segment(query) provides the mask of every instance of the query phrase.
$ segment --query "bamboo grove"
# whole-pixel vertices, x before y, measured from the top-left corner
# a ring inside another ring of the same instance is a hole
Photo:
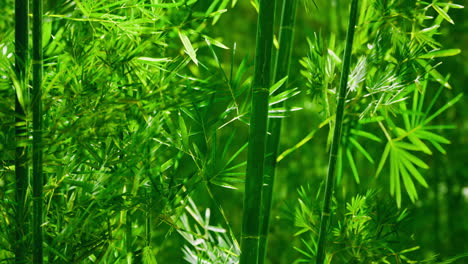
[[[468,256],[459,242],[468,229],[459,219],[463,212],[452,208],[463,203],[463,178],[455,168],[463,168],[464,162],[448,159],[464,149],[450,146],[464,138],[456,124],[462,108],[461,77],[444,63],[456,65],[452,59],[462,57],[459,43],[441,38],[458,27],[458,18],[464,7],[456,1],[351,0],[345,1],[254,0],[250,1],[222,0],[52,0],[5,0],[0,6],[0,99],[0,263],[223,263],[234,264],[303,263],[460,263]],[[454,203],[444,203],[444,195],[452,195]],[[433,223],[425,210],[433,208]],[[433,227],[433,235],[423,233]]]

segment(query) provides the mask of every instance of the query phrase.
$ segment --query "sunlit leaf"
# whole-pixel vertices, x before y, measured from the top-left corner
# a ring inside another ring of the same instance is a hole
[[[453,56],[457,55],[461,53],[461,50],[459,49],[447,49],[443,50],[437,50],[431,51],[418,57],[418,58],[425,59],[431,59],[440,57],[444,57]]]
[[[181,40],[185,49],[185,51],[189,56],[193,62],[197,65],[198,65],[198,61],[197,59],[196,52],[193,47],[191,42],[187,35],[183,32],[179,30],[178,33]]]
[[[432,6],[437,13],[441,16],[447,21],[452,24],[454,24],[454,22],[447,13],[436,4],[432,4]]]

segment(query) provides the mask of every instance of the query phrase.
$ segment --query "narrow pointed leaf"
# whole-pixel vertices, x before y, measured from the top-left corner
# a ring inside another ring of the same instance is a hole
[[[189,56],[193,62],[197,65],[198,65],[198,61],[197,59],[196,52],[193,47],[187,35],[183,32],[179,30],[179,32],[178,33],[181,40],[185,49],[185,51]]]

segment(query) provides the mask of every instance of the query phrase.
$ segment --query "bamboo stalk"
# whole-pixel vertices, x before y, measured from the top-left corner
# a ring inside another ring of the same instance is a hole
[[[145,189],[145,196],[147,203],[146,202],[145,221],[145,247],[150,247],[151,245],[151,231],[152,207],[153,203],[152,198],[150,195],[150,193],[149,189]],[[146,156],[147,160],[145,166],[146,168],[145,173],[147,174],[147,178],[150,179],[151,175],[151,149],[150,142],[147,142],[147,145],[145,149],[146,151]]]
[[[273,40],[274,13],[276,0],[261,0],[259,4],[259,10],[256,39],[256,51],[254,67],[254,77],[252,85],[252,103],[247,160],[243,215],[240,264],[250,264],[257,263],[259,251],[260,220],[265,151],[265,146],[267,127],[269,87],[271,83],[271,59]]]
[[[347,33],[345,50],[339,89],[338,94],[337,103],[336,118],[331,147],[329,158],[329,163],[325,189],[323,206],[322,210],[317,252],[317,259],[316,263],[319,264],[323,263],[325,255],[327,229],[330,216],[330,203],[333,191],[336,164],[341,138],[341,134],[343,119],[348,76],[350,71],[350,64],[356,21],[358,5],[358,0],[352,0],[348,28]]]
[[[16,143],[15,158],[16,195],[16,215],[15,215],[17,226],[15,232],[16,243],[14,248],[15,258],[15,263],[26,263],[27,247],[27,243],[26,234],[28,233],[25,221],[25,204],[28,181],[27,147],[20,144],[27,140],[27,129],[26,125],[18,125],[25,120],[25,112],[18,96],[21,92],[23,95],[23,103],[27,90],[28,79],[27,76],[27,63],[29,55],[28,51],[29,47],[28,38],[28,14],[29,6],[27,0],[15,0],[15,51],[16,55],[15,60],[15,69],[19,84],[20,91],[16,91],[15,104],[15,139]]]
[[[43,166],[42,161],[43,157],[42,140],[42,85],[43,63],[42,40],[42,25],[43,5],[42,0],[33,0],[33,47],[32,57],[33,69],[33,98],[32,102],[33,122],[33,143],[32,147],[33,157],[33,177],[32,181],[33,187],[33,246],[33,263],[38,264],[43,263],[43,231],[42,227],[43,219]]]
[[[282,118],[273,118],[269,120],[268,127],[270,134],[267,138],[265,165],[264,182],[262,194],[262,213],[261,232],[259,248],[259,263],[264,263],[266,256],[270,217],[272,202],[272,198],[275,176],[275,171],[281,131]],[[281,18],[279,34],[279,50],[275,65],[275,83],[289,74],[294,35],[294,28],[296,17],[297,0],[284,0],[281,9]],[[276,94],[283,92],[289,83],[286,81],[281,88],[276,91]],[[283,103],[277,105],[281,107]]]
[[[126,258],[129,264],[130,263],[131,263],[133,259],[133,254],[132,241],[133,237],[132,222],[132,218],[131,211],[126,209],[125,214],[125,231],[126,229],[125,236],[125,240]]]

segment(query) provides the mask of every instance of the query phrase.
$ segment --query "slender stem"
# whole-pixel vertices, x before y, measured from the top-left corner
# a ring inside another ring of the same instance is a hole
[[[344,59],[337,100],[338,102],[337,107],[336,118],[330,153],[328,170],[326,182],[323,206],[322,211],[317,251],[317,259],[316,263],[319,264],[324,263],[327,229],[330,216],[330,203],[333,191],[336,164],[341,138],[341,134],[343,119],[346,93],[349,71],[350,73],[350,64],[352,49],[358,6],[358,0],[353,0],[351,4],[349,22],[346,40],[346,44],[344,56]]]
[[[132,241],[133,237],[132,226],[132,217],[131,212],[130,210],[126,210],[125,213],[125,226],[126,230],[125,241],[126,242],[125,245],[127,257],[127,262],[128,260],[130,264],[131,263],[133,259],[133,254]]]
[[[145,189],[145,193],[147,204],[146,203],[145,222],[145,239],[146,239],[145,244],[146,248],[151,246],[151,232],[152,204],[153,206],[152,200],[149,189]],[[147,160],[145,165],[146,167],[146,173],[148,178],[152,177],[151,176],[151,149],[150,142],[147,142],[146,151],[146,156]]]
[[[147,201],[145,216],[145,245],[146,247],[150,247],[151,245],[151,225],[152,213],[151,215],[152,209],[151,211],[152,203],[152,198],[149,193],[149,190],[145,190],[145,193]]]
[[[33,263],[38,264],[43,263],[43,231],[42,227],[43,219],[43,174],[42,161],[43,157],[42,142],[42,85],[43,63],[42,40],[42,27],[43,5],[42,0],[33,0],[33,53],[32,57],[33,69],[33,96],[32,101],[33,123],[33,144],[32,148],[33,156],[33,239]]]
[[[273,118],[269,120],[268,127],[270,134],[267,138],[265,164],[264,183],[262,193],[262,217],[259,250],[259,263],[263,264],[265,260],[266,256],[271,208],[276,166],[281,130],[282,118]],[[279,49],[277,59],[275,65],[275,83],[289,74],[294,35],[294,28],[296,16],[296,12],[297,0],[284,0],[281,9],[281,18],[279,34]],[[275,92],[281,94],[286,88],[289,83],[285,82],[282,87]],[[277,105],[280,107],[284,104],[281,103]]]
[[[15,263],[26,263],[27,246],[27,242],[26,238],[27,230],[25,215],[25,200],[28,181],[27,149],[23,144],[27,138],[27,130],[26,125],[20,125],[25,119],[25,112],[18,96],[22,94],[24,104],[27,91],[27,85],[28,81],[27,74],[28,48],[29,50],[28,35],[28,10],[29,8],[27,0],[16,0],[15,5],[15,51],[16,55],[15,60],[15,71],[20,85],[17,89],[15,100],[15,139],[16,143],[15,162],[16,192],[16,215],[15,215],[17,226],[15,232],[15,237],[17,242],[14,248],[15,256]]]
[[[259,244],[261,203],[264,167],[265,146],[267,127],[268,103],[269,87],[271,83],[271,59],[273,40],[274,13],[276,0],[261,0],[259,4],[259,11],[256,40],[256,51],[254,67],[254,77],[252,85],[252,103],[247,160],[244,201],[240,264],[257,264],[259,251],[258,250]]]

